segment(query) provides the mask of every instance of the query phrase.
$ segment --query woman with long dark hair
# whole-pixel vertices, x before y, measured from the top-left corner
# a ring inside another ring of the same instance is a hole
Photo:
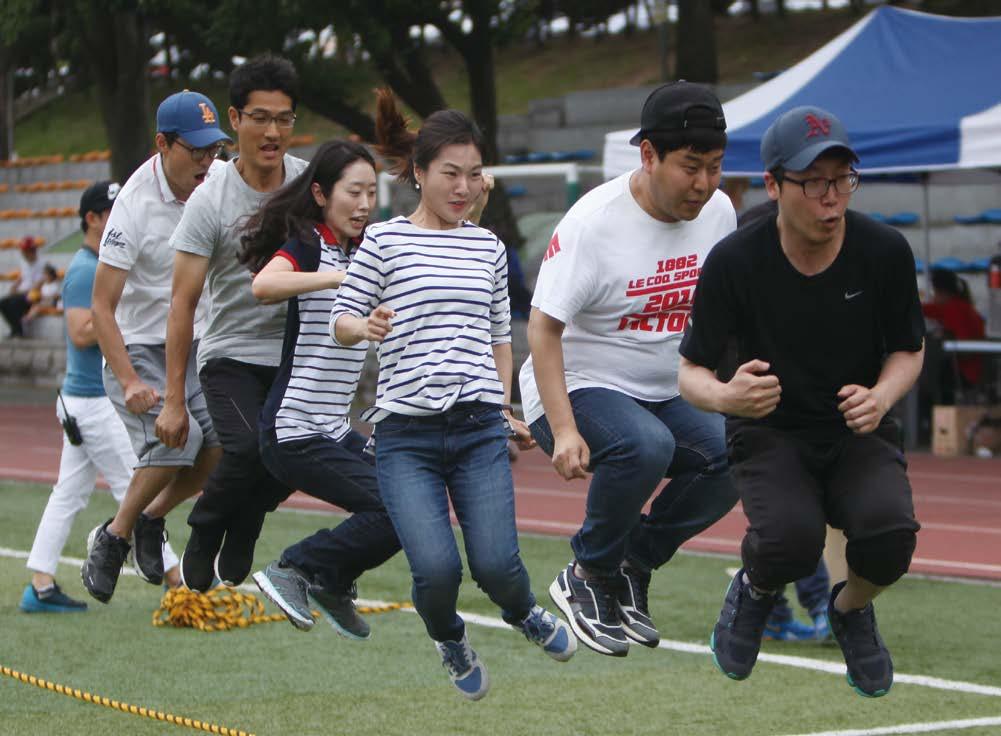
[[[362,417],[374,423],[376,469],[383,498],[407,555],[413,578],[413,599],[454,686],[469,699],[483,698],[489,686],[486,669],[469,644],[463,621],[455,609],[463,568],[449,517],[449,498],[460,524],[472,578],[502,610],[504,620],[556,660],[567,661],[576,649],[576,639],[564,622],[537,605],[518,548],[507,434],[513,431],[523,447],[533,446],[527,426],[511,417],[509,403],[512,363],[505,245],[492,233],[463,218],[483,188],[482,135],[463,113],[448,109],[428,116],[418,134],[409,131],[391,93],[382,89],[377,98],[377,150],[389,159],[400,181],[416,184],[421,199],[414,213],[369,227],[340,289],[330,316],[330,334],[341,346],[371,340],[378,342],[380,368],[375,406]]]
[[[322,144],[303,173],[269,199],[248,222],[240,259],[254,271],[253,294],[264,303],[289,301],[281,365],[259,418],[261,457],[268,471],[290,488],[298,488],[354,513],[334,529],[322,530],[285,550],[280,558],[252,576],[263,592],[283,610],[293,625],[306,631],[314,624],[309,597],[339,634],[355,639],[369,638],[369,627],[354,609],[355,580],[362,572],[382,564],[401,548],[381,499],[371,457],[363,453],[365,438],[351,427],[348,414],[366,355],[366,344],[338,348],[329,341],[327,326],[330,309],[375,203],[376,182],[375,163],[369,151],[359,144],[337,140]]]

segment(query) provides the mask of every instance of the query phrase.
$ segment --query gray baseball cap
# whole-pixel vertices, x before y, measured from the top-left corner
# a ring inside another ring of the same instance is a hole
[[[836,116],[822,108],[811,106],[801,106],[789,110],[776,119],[766,131],[760,144],[760,153],[765,169],[769,171],[779,167],[792,171],[801,171],[807,169],[822,154],[834,148],[844,148],[857,163],[858,157],[851,144],[844,126]]]

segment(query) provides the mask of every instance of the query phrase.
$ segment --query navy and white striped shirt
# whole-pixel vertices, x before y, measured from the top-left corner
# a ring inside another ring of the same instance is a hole
[[[369,345],[365,340],[350,348],[332,344],[328,333],[328,318],[337,293],[337,289],[325,289],[290,298],[280,367],[261,414],[261,425],[266,429],[274,428],[278,442],[292,441],[320,435],[339,441],[350,431],[349,413]],[[300,272],[322,272],[347,269],[353,257],[337,244],[330,230],[320,224],[316,231],[320,239],[319,246],[294,240],[287,243],[276,253],[276,257],[284,257]]]
[[[408,415],[430,415],[443,412],[458,402],[479,401],[500,405],[505,399],[493,355],[493,346],[511,341],[505,245],[492,232],[467,222],[451,230],[433,230],[417,227],[403,216],[369,227],[338,294],[330,317],[330,334],[339,315],[348,314],[364,318],[382,303],[395,311],[390,334],[378,347],[380,367],[375,406],[362,415],[366,421],[377,422],[390,412]]]

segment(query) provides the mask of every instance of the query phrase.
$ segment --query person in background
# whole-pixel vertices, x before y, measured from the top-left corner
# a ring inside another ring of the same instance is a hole
[[[941,330],[943,339],[974,340],[985,338],[985,322],[972,303],[968,284],[952,270],[933,268],[931,272],[932,298],[922,304],[922,311],[927,320],[935,321]],[[979,384],[983,375],[984,365],[982,356],[966,355],[955,358],[955,367],[949,354],[943,354],[944,365],[939,368],[939,385],[942,403],[951,404],[956,402],[957,392],[969,389]]]
[[[21,264],[19,277],[11,286],[8,295],[0,299],[0,312],[9,325],[11,331],[9,337],[16,338],[24,337],[22,319],[29,310],[31,305],[29,295],[32,291],[40,289],[44,279],[44,264],[38,259],[37,246],[32,237],[28,236],[20,241]]]

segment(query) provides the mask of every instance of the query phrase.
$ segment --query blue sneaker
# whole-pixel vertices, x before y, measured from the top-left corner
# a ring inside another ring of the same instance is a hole
[[[442,658],[442,664],[449,676],[452,683],[464,697],[474,701],[482,698],[487,694],[489,687],[489,677],[485,667],[469,644],[467,637],[465,633],[460,641],[454,641],[434,642]]]
[[[830,623],[826,610],[816,614],[812,617],[814,625],[814,638],[821,641],[829,640],[832,636]]]
[[[44,596],[40,596],[33,585],[29,583],[24,591],[19,606],[20,610],[27,613],[63,613],[82,612],[87,610],[87,603],[73,599],[62,592],[58,585],[54,584],[52,589],[47,591]]]
[[[577,650],[577,640],[570,628],[559,618],[538,605],[534,605],[527,617],[518,624],[512,624],[513,628],[524,634],[527,640],[539,646],[553,659],[563,662],[569,660]]]
[[[774,617],[769,618],[766,623],[762,639],[777,641],[795,641],[816,640],[815,627],[802,623],[794,618],[781,620]]]

